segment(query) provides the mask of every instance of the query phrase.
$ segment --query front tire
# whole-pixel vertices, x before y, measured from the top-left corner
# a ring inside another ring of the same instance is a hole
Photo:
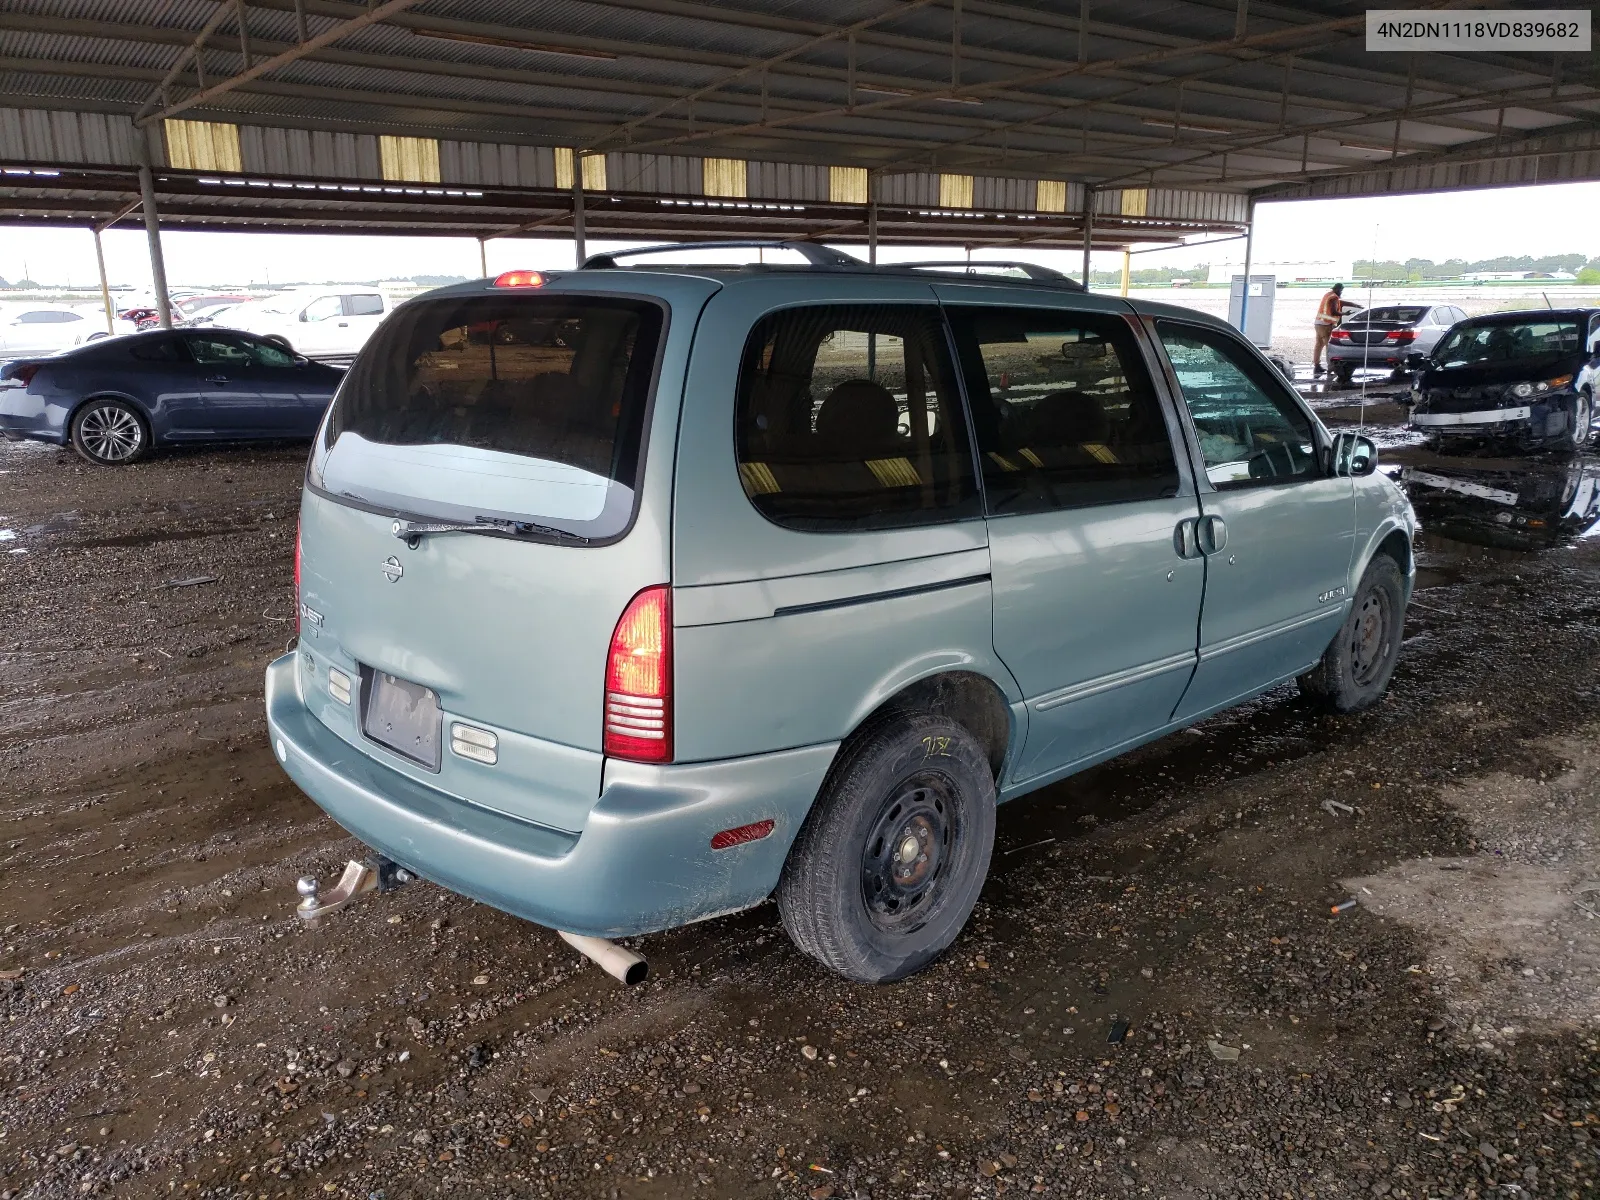
[[[802,951],[841,975],[860,982],[881,983],[902,979],[928,966],[954,942],[975,906],[989,867],[995,830],[996,792],[988,755],[969,731],[948,718],[927,712],[887,717],[846,748],[790,852],[776,894],[786,932]]]
[[[148,453],[151,438],[149,428],[141,414],[127,402],[111,398],[93,399],[82,406],[73,417],[71,428],[71,442],[78,454],[89,462],[103,466],[123,466],[138,461]]]
[[[1403,579],[1399,565],[1384,553],[1373,558],[1362,578],[1348,616],[1316,667],[1297,678],[1302,694],[1332,712],[1343,714],[1360,712],[1375,705],[1385,694],[1396,665],[1403,632],[1404,604]]]

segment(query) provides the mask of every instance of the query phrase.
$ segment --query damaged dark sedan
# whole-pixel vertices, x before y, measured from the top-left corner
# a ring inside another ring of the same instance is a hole
[[[1509,440],[1524,448],[1541,447],[1574,450],[1587,443],[1594,414],[1592,393],[1578,386],[1583,369],[1600,351],[1600,309],[1585,308],[1493,314],[1458,323],[1430,354],[1407,362],[1417,371],[1412,393],[1411,425],[1437,443],[1466,438]]]

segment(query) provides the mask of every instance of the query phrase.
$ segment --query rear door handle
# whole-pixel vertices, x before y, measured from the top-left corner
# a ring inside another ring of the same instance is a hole
[[[229,382],[228,377],[218,375],[220,376],[207,377],[204,381],[208,383],[221,384],[225,384]]]
[[[337,327],[344,328],[348,328],[348,322],[339,322]]]
[[[1212,555],[1219,553],[1226,547],[1228,539],[1227,526],[1221,517],[1209,515],[1199,519],[1198,524],[1201,553]]]

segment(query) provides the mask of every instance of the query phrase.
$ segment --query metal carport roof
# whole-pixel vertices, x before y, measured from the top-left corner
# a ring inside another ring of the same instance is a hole
[[[1074,0],[1032,7],[989,0],[743,0],[735,5],[671,0],[12,0],[0,18],[0,220],[101,221],[125,205],[141,162],[156,169],[162,220],[202,228],[370,229],[397,232],[567,234],[579,190],[590,231],[657,237],[762,231],[846,241],[864,237],[870,208],[882,240],[1081,245],[1091,223],[1096,247],[1243,229],[1251,198],[1415,190],[1600,177],[1600,92],[1593,55],[1367,53],[1364,4],[1199,0]]]

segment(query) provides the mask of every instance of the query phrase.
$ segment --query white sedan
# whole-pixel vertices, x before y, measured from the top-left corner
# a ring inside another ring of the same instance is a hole
[[[104,311],[98,308],[42,303],[33,304],[12,302],[0,304],[0,360],[48,356],[95,340],[137,332],[134,322],[119,318],[113,322],[114,334],[108,334]]]

